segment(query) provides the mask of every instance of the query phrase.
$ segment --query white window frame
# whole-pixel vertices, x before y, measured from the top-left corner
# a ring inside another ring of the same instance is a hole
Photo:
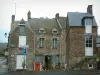
[[[86,18],[85,21],[85,27],[87,25],[91,25],[92,27],[92,19],[90,18]],[[91,24],[88,23],[91,21]]]
[[[88,64],[88,68],[91,69],[93,69],[93,64]],[[92,65],[92,67],[89,67],[89,65]]]
[[[58,47],[58,39],[56,38],[52,38],[52,48],[57,49]],[[57,39],[57,41],[53,41],[56,39]],[[57,43],[56,44],[56,42],[57,42]]]
[[[90,39],[89,38],[88,34],[86,37],[85,35],[85,56],[93,56],[93,37],[91,35],[90,37],[92,37],[92,47],[89,47],[89,43],[88,42],[88,47],[86,46],[86,42],[87,38]],[[88,51],[91,51],[91,54],[89,54],[90,52]],[[88,41],[89,41],[89,40],[88,40]]]
[[[88,44],[88,47],[89,47],[89,44],[92,44],[92,46],[91,47],[93,47],[93,37],[91,35],[89,36],[88,35],[85,37],[85,47],[87,47],[86,44]],[[90,43],[90,39],[92,43]],[[91,38],[91,39],[90,38]],[[88,42],[87,42],[88,41]]]
[[[52,35],[53,34],[58,34],[58,32],[56,28],[55,27],[52,31]],[[56,30],[56,33],[55,32]]]
[[[39,46],[40,48],[44,48],[44,42],[45,38],[44,37],[40,37],[39,40]],[[42,39],[44,40],[41,40]]]
[[[40,28],[39,31],[40,34],[44,34],[45,32],[44,28]]]

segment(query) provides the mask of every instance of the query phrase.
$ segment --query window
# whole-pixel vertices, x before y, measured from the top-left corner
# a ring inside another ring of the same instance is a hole
[[[92,27],[92,19],[88,18],[86,18],[85,21],[85,25],[91,25]]]
[[[42,28],[40,28],[39,31],[40,34],[43,34],[44,33],[44,29]]]
[[[21,26],[20,24],[19,29],[19,34],[21,35],[25,35],[25,26]]]
[[[44,47],[44,38],[41,38],[39,39],[40,43],[39,47],[42,48]]]
[[[93,19],[89,17],[84,19],[85,29],[85,33],[92,33],[92,28],[93,22],[92,24]]]
[[[93,68],[93,64],[88,64],[88,68],[91,69]]]
[[[52,48],[57,48],[58,44],[58,42],[57,38],[53,38],[52,40],[53,44],[52,43]]]
[[[92,36],[87,36],[86,39],[86,47],[92,47]]]
[[[52,31],[53,34],[57,34],[58,32],[56,28],[55,27]]]
[[[92,33],[92,26],[91,25],[87,25],[86,27],[85,25],[85,33]]]
[[[91,35],[86,35],[85,38],[85,56],[93,56],[93,40]]]
[[[60,64],[59,65],[60,61],[59,55],[56,55],[55,58],[55,65],[59,66]]]

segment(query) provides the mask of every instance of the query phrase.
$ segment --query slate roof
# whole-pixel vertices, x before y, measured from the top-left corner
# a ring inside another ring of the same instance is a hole
[[[18,24],[24,24],[32,31],[33,31],[37,32],[40,28],[44,28],[44,30],[46,30],[48,32],[52,32],[53,27],[54,28],[58,28],[59,24],[58,26],[57,22],[55,18],[33,18],[27,21],[24,21],[24,19],[22,19],[19,21],[15,21],[14,23],[14,27],[11,29],[10,34],[16,29],[17,26],[18,28]],[[62,27],[62,28],[66,28],[66,17],[59,17],[59,21]]]
[[[37,32],[40,28],[44,28],[44,30],[49,31],[51,32],[53,28],[57,28],[57,24],[55,19],[54,18],[50,19],[44,18],[34,18],[30,20],[29,23],[29,24],[32,29],[33,30]]]
[[[66,17],[59,17],[60,25],[61,23],[62,28],[66,28]]]
[[[82,18],[86,16],[90,17],[94,17],[93,16],[87,13],[74,12],[68,12],[67,15],[69,21],[69,25],[72,26],[82,26],[82,21],[81,23]],[[93,20],[93,26],[97,26],[97,24],[95,20],[95,17]]]
[[[11,29],[9,34],[11,34],[16,28],[20,22],[21,21],[15,21],[14,23],[14,27]]]

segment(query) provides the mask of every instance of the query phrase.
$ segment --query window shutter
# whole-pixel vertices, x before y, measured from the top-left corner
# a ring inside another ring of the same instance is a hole
[[[19,47],[27,45],[26,44],[26,36],[19,36]]]
[[[85,33],[92,33],[92,26],[90,25],[86,25],[85,28]]]

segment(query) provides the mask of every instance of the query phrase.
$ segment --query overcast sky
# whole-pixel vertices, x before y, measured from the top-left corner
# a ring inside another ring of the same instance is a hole
[[[27,13],[30,9],[32,16],[33,17],[47,17],[51,18],[55,17],[55,14],[58,13],[61,15],[59,16],[65,16],[65,17],[67,16],[67,12],[86,12],[88,4],[89,5],[93,5],[93,15],[95,16],[96,20],[97,23],[99,27],[98,29],[99,35],[100,33],[100,0],[0,0],[0,42],[7,42],[7,38],[4,37],[4,33],[7,32],[5,33],[9,33],[10,30],[11,18],[12,15],[15,14],[15,2],[16,4],[16,14],[15,19],[17,20],[21,20],[21,18],[25,18],[23,19],[27,20]]]

